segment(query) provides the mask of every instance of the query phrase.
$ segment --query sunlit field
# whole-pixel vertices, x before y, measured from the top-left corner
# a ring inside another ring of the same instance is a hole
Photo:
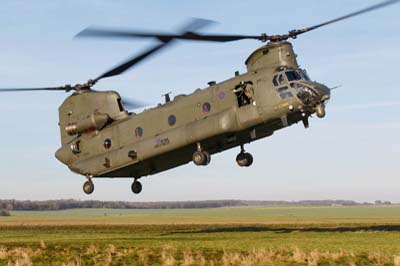
[[[12,217],[0,217],[0,265],[192,265],[393,265],[400,266],[400,206],[364,207],[246,207],[203,209],[145,210],[81,209],[61,211],[31,212],[25,211],[11,212]]]

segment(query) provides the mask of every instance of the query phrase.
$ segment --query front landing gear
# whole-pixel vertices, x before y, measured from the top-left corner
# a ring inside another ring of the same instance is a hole
[[[241,167],[248,167],[252,165],[253,161],[253,156],[249,153],[245,152],[244,147],[245,146],[241,145],[241,152],[237,155],[236,160],[237,164]]]
[[[199,166],[203,165],[204,166],[209,164],[211,160],[211,158],[210,154],[206,151],[202,150],[200,143],[197,143],[197,151],[194,152],[192,157],[193,163]]]
[[[142,184],[138,181],[137,180],[136,178],[132,184],[131,188],[133,193],[138,194],[142,191]]]
[[[88,195],[93,193],[94,189],[94,185],[92,181],[92,176],[88,175],[87,178],[88,180],[84,183],[83,187],[83,191],[87,194],[88,194]]]

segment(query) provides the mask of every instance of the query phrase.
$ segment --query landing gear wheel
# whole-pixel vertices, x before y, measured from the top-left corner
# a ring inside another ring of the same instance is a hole
[[[252,165],[253,161],[253,156],[249,153],[245,153],[245,156],[247,160],[247,164],[244,166],[248,167]]]
[[[131,188],[133,193],[138,194],[142,191],[142,184],[138,181],[135,180],[132,184]]]
[[[202,151],[197,151],[193,153],[192,159],[195,164],[199,166],[203,165],[207,165],[208,164],[210,160],[210,156],[209,153]]]
[[[193,161],[196,165],[201,166],[201,165],[204,166],[209,164],[211,160],[211,157],[208,151],[202,150],[201,144],[199,142],[195,145],[197,145],[197,150],[193,153],[192,158]]]
[[[204,156],[205,154],[206,159],[205,163],[202,165],[208,165],[209,164],[211,160],[211,156],[207,151],[203,151]]]
[[[93,193],[94,189],[94,185],[92,181],[89,180],[85,182],[83,186],[83,190],[87,195],[88,193],[88,195]]]
[[[244,152],[242,152],[237,155],[236,160],[237,164],[241,167],[248,167],[252,165],[253,161],[253,157],[250,153]]]

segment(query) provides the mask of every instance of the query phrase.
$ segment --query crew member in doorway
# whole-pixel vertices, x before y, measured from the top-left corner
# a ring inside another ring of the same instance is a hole
[[[235,94],[236,95],[239,107],[245,106],[253,103],[254,102],[253,95],[253,87],[251,82],[247,82],[241,81],[239,85],[237,85],[233,91]]]

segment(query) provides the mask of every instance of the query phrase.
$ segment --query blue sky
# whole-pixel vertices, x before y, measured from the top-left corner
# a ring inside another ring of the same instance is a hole
[[[1,131],[0,136],[3,142],[0,155],[1,175],[0,198],[35,199],[73,198],[86,199],[150,201],[157,200],[248,199],[282,200],[319,199],[351,199],[361,201],[380,199],[400,202],[400,176],[397,168],[400,156],[400,93],[397,79],[400,54],[398,46],[400,25],[400,4],[310,32],[292,41],[301,66],[307,69],[311,78],[330,86],[343,85],[334,91],[324,119],[311,118],[309,129],[305,130],[300,124],[277,132],[271,137],[246,146],[255,158],[253,167],[240,169],[234,161],[237,149],[213,156],[211,165],[200,168],[190,164],[153,176],[142,178],[143,190],[140,195],[132,195],[130,189],[131,179],[95,179],[95,193],[87,197],[82,191],[83,177],[72,173],[54,158],[54,152],[60,147],[57,109],[67,95],[61,92],[0,94]],[[24,1],[6,0],[2,2],[0,20],[2,36],[0,43],[0,87],[53,86],[82,82],[97,76],[121,61],[153,44],[152,40],[131,41],[113,40],[73,40],[73,36],[85,27],[92,25],[131,28],[172,30],[179,27],[188,17],[199,17],[219,21],[206,31],[216,33],[258,34],[264,32],[271,34],[284,33],[292,29],[310,26],[376,3],[371,0],[333,0],[319,1],[313,0],[277,2],[273,1],[129,1],[112,1]],[[123,75],[102,81],[95,89],[116,89],[123,95],[155,104],[162,101],[161,94],[170,91],[174,94],[188,93],[212,80],[221,81],[231,77],[236,70],[245,71],[244,61],[251,52],[263,44],[254,41],[242,41],[225,44],[181,42]]]

